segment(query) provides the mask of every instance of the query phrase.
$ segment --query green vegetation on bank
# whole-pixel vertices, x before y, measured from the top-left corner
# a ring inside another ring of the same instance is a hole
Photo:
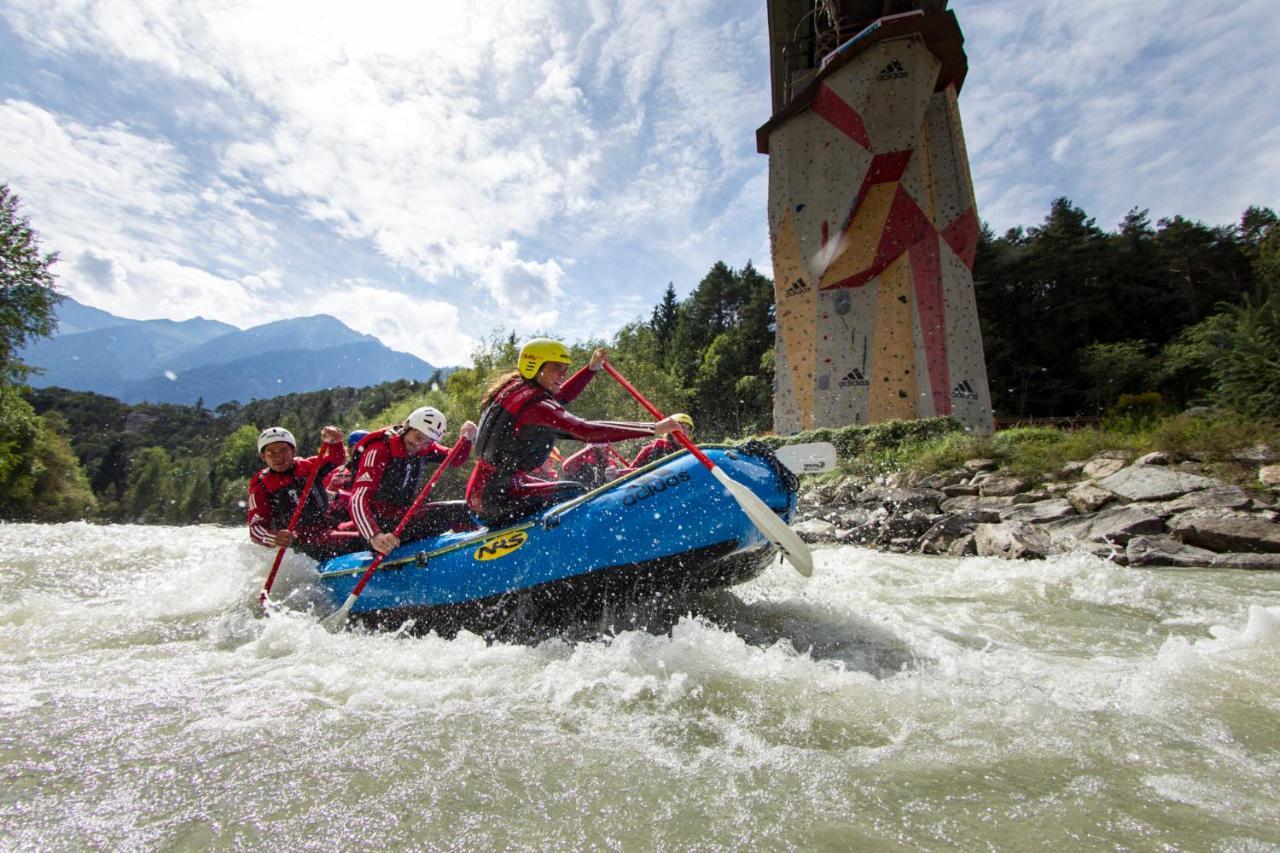
[[[1211,227],[1177,217],[1150,225],[1143,211],[1131,211],[1114,234],[1105,232],[1068,200],[1059,199],[1042,225],[997,236],[984,227],[975,268],[975,285],[996,415],[1004,419],[1107,416],[1090,429],[1015,428],[986,439],[968,435],[947,418],[808,432],[787,440],[831,440],[851,471],[940,470],[972,457],[995,457],[1006,467],[1035,478],[1105,448],[1162,450],[1216,464],[1257,443],[1276,445],[1280,403],[1280,233],[1274,211],[1250,207],[1237,227]],[[0,189],[0,518],[54,520],[77,518],[174,523],[243,521],[246,479],[259,468],[256,433],[268,425],[283,425],[298,437],[304,454],[329,422],[348,430],[394,424],[419,405],[435,405],[450,418],[450,441],[465,420],[478,418],[479,401],[492,380],[512,369],[520,340],[503,330],[492,330],[472,354],[472,366],[419,382],[405,380],[364,388],[342,388],[218,406],[130,405],[99,395],[54,388],[32,390],[20,384],[30,370],[16,355],[24,344],[55,329],[54,255],[44,254],[8,187]],[[691,413],[701,442],[732,440],[770,432],[774,370],[773,284],[749,263],[738,270],[718,261],[683,300],[671,284],[649,316],[626,325],[610,339],[572,343],[575,360],[583,364],[593,348],[606,344],[618,369],[665,411]],[[575,414],[595,419],[648,419],[618,384],[600,378],[574,403]],[[441,498],[460,496],[466,472],[449,471],[438,489]],[[1213,409],[1200,417],[1176,414],[1198,403]]]

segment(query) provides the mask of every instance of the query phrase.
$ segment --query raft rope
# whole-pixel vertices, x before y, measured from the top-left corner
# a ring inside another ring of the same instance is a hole
[[[798,478],[793,472],[780,462],[772,449],[765,443],[759,440],[752,439],[734,448],[746,454],[756,456],[766,461],[782,481],[784,487],[788,493],[794,493],[799,491],[800,484]]]

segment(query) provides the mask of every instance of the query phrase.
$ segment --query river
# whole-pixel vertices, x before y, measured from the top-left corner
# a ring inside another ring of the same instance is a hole
[[[1083,555],[1031,562],[887,555],[850,547],[819,549],[811,581],[777,565],[753,583],[697,600],[667,632],[626,631],[606,638],[487,644],[480,638],[326,633],[305,610],[316,594],[306,559],[287,559],[277,590],[288,605],[270,618],[257,618],[253,604],[272,553],[248,543],[241,529],[0,524],[0,849],[399,848],[495,849],[802,848],[1024,849],[1030,847],[1228,850],[1280,849],[1280,573],[1125,569]]]

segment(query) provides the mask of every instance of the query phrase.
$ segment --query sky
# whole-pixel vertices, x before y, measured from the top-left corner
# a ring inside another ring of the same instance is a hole
[[[606,339],[627,322],[648,317],[670,282],[683,299],[717,260],[771,272],[766,214],[768,159],[755,151],[755,132],[771,111],[764,0],[520,0],[336,3],[323,0],[0,0],[0,180],[17,193],[45,249],[57,251],[59,288],[85,304],[135,319],[207,317],[241,327],[323,312],[435,365],[468,364],[475,344],[497,333],[550,334],[572,341]],[[966,38],[970,69],[960,100],[980,217],[998,231],[1041,223],[1053,199],[1065,195],[1111,230],[1131,207],[1148,209],[1152,220],[1179,214],[1215,225],[1233,224],[1249,204],[1280,207],[1280,19],[1273,0],[951,0]]]

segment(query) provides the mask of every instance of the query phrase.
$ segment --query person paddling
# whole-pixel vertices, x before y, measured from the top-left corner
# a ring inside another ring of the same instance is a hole
[[[572,358],[563,343],[548,339],[533,339],[522,347],[518,360],[518,369],[495,380],[482,399],[476,462],[466,489],[467,506],[488,526],[505,523],[585,492],[583,484],[571,481],[549,482],[534,475],[545,462],[557,437],[587,442],[609,442],[667,434],[680,427],[672,417],[653,423],[592,422],[575,417],[564,408],[579,395],[603,364],[608,351],[597,348],[587,365],[566,379]]]
[[[638,468],[682,449],[682,447],[674,437],[664,436],[653,441],[641,448],[630,464],[630,469]],[[694,426],[692,418],[688,415],[683,413],[677,413],[670,416],[680,424],[680,429],[688,438],[693,439]]]
[[[351,517],[360,533],[378,553],[386,554],[398,547],[402,541],[411,541],[453,530],[464,530],[474,526],[464,504],[460,502],[433,502],[422,504],[398,537],[391,533],[415,501],[422,472],[428,464],[442,462],[452,449],[439,443],[447,428],[445,416],[434,407],[421,407],[410,414],[402,424],[371,432],[359,441],[360,462],[356,472],[350,504]],[[466,448],[456,456],[453,464],[460,467],[469,458],[477,426],[469,420],[461,427],[459,440]]]
[[[319,455],[302,458],[296,456],[296,441],[289,430],[277,426],[264,429],[257,439],[259,454],[266,466],[250,479],[247,518],[250,540],[269,548],[282,548],[290,545],[314,559],[321,560],[364,547],[355,534],[337,530],[330,515],[326,491],[317,484],[306,494],[304,508],[293,531],[289,531],[288,525],[313,470],[319,465],[318,480],[346,461],[342,430],[333,425],[321,429],[322,449]]]

